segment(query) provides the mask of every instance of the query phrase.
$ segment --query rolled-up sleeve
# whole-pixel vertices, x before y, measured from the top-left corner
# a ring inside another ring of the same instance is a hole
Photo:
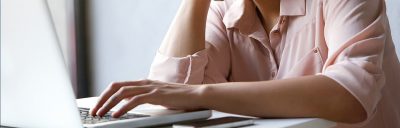
[[[378,103],[381,97],[381,90],[384,85],[385,78],[382,69],[382,64],[383,52],[385,44],[385,25],[383,24],[385,21],[384,15],[383,1],[379,0],[326,0],[324,4],[325,34],[327,46],[329,50],[328,54],[328,58],[325,64],[322,74],[336,81],[351,93],[363,106],[367,114],[368,118],[363,122],[365,122],[372,118],[375,112]]]
[[[219,10],[219,4],[212,2],[209,10],[207,19],[206,28],[206,42],[206,49],[199,51],[193,55],[189,55],[185,57],[173,57],[164,55],[158,51],[155,57],[151,66],[148,78],[149,79],[175,83],[193,84],[212,83],[225,82],[229,72],[230,60],[230,52],[229,43],[226,34],[226,29],[222,21],[222,16]]]
[[[157,53],[151,66],[148,78],[154,80],[158,80],[166,82],[181,83],[200,83],[203,79],[204,72],[204,68],[206,65],[208,60],[206,54],[205,50],[203,50],[191,55],[189,55],[185,57],[172,57],[166,56],[157,51]]]

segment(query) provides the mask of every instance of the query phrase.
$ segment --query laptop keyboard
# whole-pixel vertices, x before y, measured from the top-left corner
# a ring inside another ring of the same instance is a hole
[[[79,108],[81,120],[83,124],[93,124],[105,122],[120,120],[131,119],[136,118],[149,117],[149,115],[139,114],[134,114],[128,113],[130,114],[125,114],[122,116],[118,118],[114,118],[111,116],[111,112],[109,112],[102,117],[98,116],[93,116],[89,114],[89,108]]]

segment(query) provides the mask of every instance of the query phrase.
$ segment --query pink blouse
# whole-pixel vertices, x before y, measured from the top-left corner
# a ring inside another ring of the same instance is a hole
[[[324,75],[336,81],[358,99],[366,111],[368,116],[367,120],[361,123],[352,125],[339,123],[337,127],[390,128],[400,128],[400,66],[391,37],[389,25],[386,14],[384,0],[281,0],[280,17],[278,23],[268,34],[263,27],[254,4],[251,0],[226,0],[218,2],[212,2],[208,16],[206,31],[206,49],[185,57],[169,57],[158,52],[150,70],[149,78],[162,81],[192,84],[243,81],[262,81],[312,75]]]

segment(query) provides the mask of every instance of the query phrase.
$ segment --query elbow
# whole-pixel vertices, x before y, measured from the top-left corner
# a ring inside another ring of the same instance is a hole
[[[348,114],[344,114],[343,120],[342,121],[343,123],[347,123],[351,124],[360,123],[366,120],[367,118],[367,114],[365,110],[360,106],[356,107],[355,107],[351,110],[353,111],[348,112]]]
[[[327,111],[329,111],[325,117],[321,116],[321,118],[323,118],[336,122],[344,123],[349,124],[353,124],[360,123],[366,120],[367,118],[367,114],[363,107],[358,103],[360,105],[351,105],[347,106],[342,104],[343,105],[336,105],[336,108],[332,110],[332,109]],[[340,106],[342,107],[339,107]]]
[[[367,112],[361,102],[354,96],[346,91],[342,98],[342,105],[340,105],[339,112],[340,110],[342,121],[343,123],[347,123],[351,124],[360,123],[366,120],[368,116]]]
[[[333,119],[337,122],[340,122],[349,124],[353,124],[360,123],[366,120],[368,116],[366,111],[363,106],[355,97],[348,93],[343,97],[341,98],[341,102],[337,102],[336,109],[335,107],[333,112],[331,116],[337,119]]]
[[[326,114],[325,117],[326,119],[341,123],[352,124],[360,123],[366,120],[367,120],[368,116],[366,108],[363,105],[359,99],[338,83],[334,82],[335,83],[330,90],[328,94],[329,99],[325,110],[321,110]]]

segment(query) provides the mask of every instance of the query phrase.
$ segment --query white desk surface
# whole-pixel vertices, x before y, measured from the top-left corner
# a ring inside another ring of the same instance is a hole
[[[255,119],[255,124],[250,126],[245,127],[247,128],[330,128],[335,126],[337,124],[334,122],[318,118],[286,118],[284,119]],[[90,97],[92,98],[88,98],[78,99],[77,102],[78,106],[81,107],[85,107],[90,108],[94,106],[97,101],[97,97]],[[225,113],[213,110],[211,118],[215,118],[229,116],[242,116],[233,114]],[[145,104],[134,109],[135,110],[145,110]],[[114,109],[118,109],[123,103],[117,105]]]

